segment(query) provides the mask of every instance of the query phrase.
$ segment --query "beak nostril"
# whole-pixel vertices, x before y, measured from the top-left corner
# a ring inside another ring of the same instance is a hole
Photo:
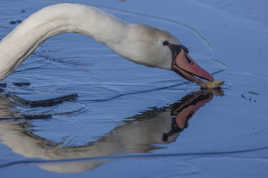
[[[188,63],[192,65],[193,65],[193,61],[189,58],[187,54],[185,54],[185,57]]]

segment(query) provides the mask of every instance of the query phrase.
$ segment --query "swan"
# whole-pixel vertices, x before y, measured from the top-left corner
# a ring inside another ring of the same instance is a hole
[[[209,81],[214,81],[212,75],[202,68],[190,57],[188,49],[173,35],[165,31],[142,24],[134,24],[125,22],[94,7],[80,4],[64,3],[46,7],[34,13],[26,19],[4,38],[0,42],[0,80],[2,80],[12,73],[21,62],[25,59],[43,42],[47,39],[57,34],[69,32],[82,34],[86,35],[107,46],[121,56],[136,63],[152,67],[156,67],[174,71],[186,79],[196,83],[202,87],[206,87],[202,79]]]

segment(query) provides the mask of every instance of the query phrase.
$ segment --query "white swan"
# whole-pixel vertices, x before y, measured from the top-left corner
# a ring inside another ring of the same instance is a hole
[[[0,80],[6,77],[26,58],[33,52],[38,45],[50,37],[60,33],[71,32],[83,34],[89,36],[106,45],[120,55],[136,63],[159,68],[173,70],[189,80],[197,83],[202,86],[204,86],[202,81],[196,77],[212,81],[213,77],[207,72],[196,64],[188,54],[188,50],[170,33],[146,25],[138,24],[131,24],[124,22],[93,7],[77,4],[64,3],[50,6],[42,9],[29,17],[9,34],[0,42]]]

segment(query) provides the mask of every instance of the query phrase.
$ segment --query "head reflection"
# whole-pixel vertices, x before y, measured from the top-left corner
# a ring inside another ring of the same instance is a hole
[[[91,159],[98,157],[115,155],[119,154],[136,153],[146,153],[156,149],[160,149],[162,144],[167,144],[175,141],[180,132],[187,128],[189,119],[203,106],[210,101],[211,101],[214,95],[223,95],[218,91],[214,91],[200,90],[189,94],[185,96],[178,102],[166,107],[160,108],[154,108],[141,114],[134,116],[129,119],[125,120],[123,124],[113,129],[107,134],[95,141],[76,146],[60,146],[61,144],[36,135],[34,130],[31,126],[31,120],[36,118],[33,116],[21,115],[18,111],[14,111],[14,101],[11,102],[7,96],[1,96],[0,101],[0,118],[22,118],[22,120],[17,119],[14,121],[7,121],[7,119],[0,121],[0,137],[2,144],[6,145],[14,152],[22,155],[27,158],[39,158],[43,160],[57,160],[76,159],[76,161],[67,162],[63,161],[59,161],[52,163],[38,164],[39,167],[48,171],[60,173],[70,173],[81,172],[94,169],[109,161],[106,159]],[[7,163],[0,165],[0,168],[10,165]],[[43,119],[38,114],[36,119]],[[90,158],[88,161],[84,158]],[[83,158],[83,161],[78,161]]]
[[[206,90],[201,90],[194,92],[191,93],[183,97],[179,102],[175,103],[171,106],[172,110],[171,111],[171,116],[173,116],[171,119],[171,128],[168,132],[163,134],[163,141],[168,141],[169,137],[170,137],[175,134],[177,134],[184,130],[184,129],[188,127],[188,122],[191,117],[202,107],[213,99],[214,94],[223,96],[223,92],[219,89],[217,90],[210,91]]]

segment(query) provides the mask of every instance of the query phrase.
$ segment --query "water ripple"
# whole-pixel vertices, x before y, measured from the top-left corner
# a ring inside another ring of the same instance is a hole
[[[187,157],[191,157],[192,159],[197,158],[201,158],[222,157],[228,157],[233,158],[233,156],[241,156],[241,154],[261,151],[268,150],[268,146],[264,146],[264,147],[253,148],[249,149],[245,149],[229,151],[203,152],[196,152],[178,153],[148,154],[139,154],[121,155],[105,156],[89,157],[81,158],[69,159],[53,160],[31,159],[15,161],[9,162],[4,164],[0,164],[0,168],[4,168],[17,165],[39,164],[45,164],[62,163],[79,162],[92,161],[107,160],[138,159],[154,159],[170,157],[170,158]],[[244,156],[244,159],[256,159],[264,161],[268,161],[267,157],[257,158],[245,158]],[[243,157],[238,157],[239,159],[243,159]]]

